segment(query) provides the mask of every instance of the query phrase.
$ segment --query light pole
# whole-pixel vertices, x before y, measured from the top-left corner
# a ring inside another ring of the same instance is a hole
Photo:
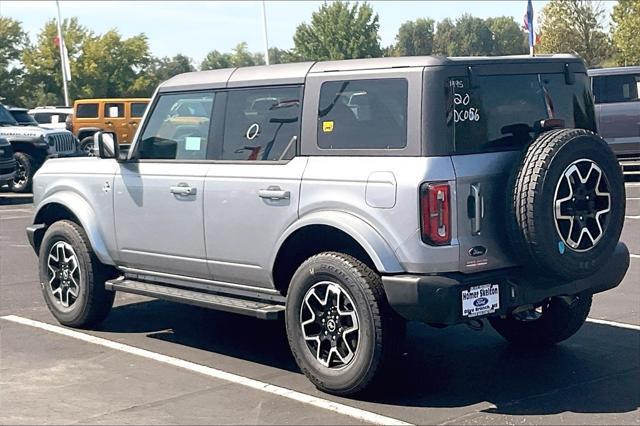
[[[269,53],[267,30],[266,6],[266,4],[265,0],[262,0],[262,10],[263,24],[264,44],[265,50],[264,57],[265,63],[266,65],[270,65],[269,58]]]
[[[58,17],[57,22],[58,40],[60,55],[62,77],[64,94],[65,102],[65,106],[69,106],[69,99],[67,83],[66,63],[66,59],[64,49],[64,40],[62,36],[61,17],[60,9],[58,0],[56,0],[57,11]]]

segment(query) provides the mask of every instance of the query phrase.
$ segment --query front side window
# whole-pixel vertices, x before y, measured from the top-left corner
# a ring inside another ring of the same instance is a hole
[[[319,149],[401,149],[407,145],[407,116],[408,84],[406,79],[384,79],[333,81],[322,83],[320,93],[317,128],[317,138]]]
[[[142,117],[146,109],[148,104],[146,103],[139,102],[135,102],[130,104],[131,112],[131,116],[135,118],[137,118]]]
[[[138,146],[137,158],[143,159],[205,160],[207,156],[207,150],[210,122],[214,96],[214,92],[193,92],[191,93],[165,94],[160,96],[148,119]]]
[[[95,103],[87,103],[85,104],[78,104],[76,111],[76,118],[99,118],[99,104]]]
[[[287,160],[295,157],[296,143],[300,130],[301,92],[300,87],[270,87],[229,91],[226,110],[222,160],[251,161],[272,161]]]
[[[122,118],[125,116],[124,109],[124,103],[106,103],[105,106],[105,117],[110,118]]]
[[[639,101],[640,85],[640,74],[625,74],[621,75],[599,76],[593,77],[593,88],[596,103],[610,103],[633,102]]]
[[[14,125],[17,123],[16,121],[10,113],[0,104],[0,124],[9,124]]]

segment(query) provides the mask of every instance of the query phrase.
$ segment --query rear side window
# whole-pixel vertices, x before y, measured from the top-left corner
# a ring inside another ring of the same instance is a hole
[[[208,135],[214,96],[213,92],[191,92],[189,93],[166,94],[159,97],[144,129],[136,157],[141,159],[205,160],[207,156]]]
[[[300,115],[301,89],[297,87],[279,87],[274,88],[261,88],[229,91],[226,110],[222,160],[261,161],[270,161],[287,160],[295,157],[296,143],[300,128]]]
[[[575,127],[596,131],[592,99],[588,83],[588,77],[584,74],[575,74],[575,82],[571,85],[566,83],[564,74],[526,74],[516,75],[479,76],[474,79],[474,87],[470,85],[468,77],[451,78],[448,83],[447,122],[453,143],[453,151],[460,154],[519,149],[531,141],[540,130],[539,125],[540,121],[549,118],[563,119],[566,127]]]
[[[372,79],[370,80],[351,80],[326,82],[321,85],[317,125],[317,139],[319,148],[326,149],[403,149],[407,143],[407,112],[408,84],[405,79]]]
[[[596,103],[610,103],[633,102],[638,102],[640,89],[640,74],[625,74],[621,75],[599,76],[593,77],[593,88]]]
[[[131,103],[130,107],[131,109],[131,117],[137,118],[142,117],[145,111],[148,104],[146,103],[141,103],[137,102],[135,103]]]
[[[551,105],[553,117],[563,119],[567,128],[579,128],[597,131],[592,95],[589,89],[589,77],[585,74],[581,74],[575,73],[575,81],[572,85],[566,83],[564,74],[541,74],[540,79],[545,89],[550,96],[552,101]]]
[[[76,118],[99,118],[99,104],[95,103],[84,103],[82,104],[78,104],[76,110]]]
[[[108,118],[122,118],[125,116],[124,107],[124,103],[106,103],[105,106],[105,117]]]

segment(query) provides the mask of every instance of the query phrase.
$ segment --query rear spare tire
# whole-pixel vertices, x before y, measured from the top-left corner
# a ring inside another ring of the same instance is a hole
[[[561,129],[545,132],[524,150],[522,160],[512,175],[507,209],[510,220],[509,238],[515,255],[523,265],[537,272],[571,280],[589,276],[605,265],[618,242],[623,225],[625,206],[624,182],[622,172],[615,156],[605,141],[594,133],[581,129]]]

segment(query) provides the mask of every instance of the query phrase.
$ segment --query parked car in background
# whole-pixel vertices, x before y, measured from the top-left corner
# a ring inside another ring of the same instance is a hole
[[[26,233],[38,257],[42,294],[55,319],[67,326],[88,328],[104,320],[112,306],[116,290],[268,319],[284,316],[290,349],[302,372],[321,390],[345,396],[365,390],[382,371],[399,363],[406,320],[420,321],[438,327],[466,323],[479,330],[485,318],[502,337],[526,349],[521,356],[572,337],[589,315],[593,295],[618,286],[629,267],[629,250],[619,239],[625,216],[623,177],[613,151],[597,133],[593,102],[584,62],[571,54],[477,58],[401,57],[284,64],[180,74],[161,84],[127,155],[122,155],[108,132],[95,134],[97,157],[49,161],[34,180],[35,216]]]
[[[33,116],[41,127],[52,129],[66,129],[66,121],[73,113],[73,108],[65,106],[42,106],[29,110],[28,113]]]
[[[27,112],[29,111],[25,108],[14,107],[8,106],[7,109],[18,123],[19,125],[24,126],[37,126],[40,124]]]
[[[0,104],[0,137],[8,140],[12,147],[14,157],[17,163],[17,171],[9,186],[15,192],[27,192],[31,190],[33,177],[35,173],[48,158],[53,158],[79,155],[77,139],[67,130],[46,129],[38,126],[21,126],[4,105]]]
[[[640,66],[632,67],[606,68],[589,70],[592,83],[599,134],[608,141],[617,156],[640,156]]]
[[[8,185],[12,182],[15,175],[16,169],[16,162],[13,156],[13,150],[11,144],[8,140],[4,138],[0,138],[0,186]]]
[[[73,108],[74,112],[69,129],[77,136],[80,142],[80,147],[83,152],[91,154],[93,146],[93,135],[100,130],[114,133],[118,144],[130,144],[150,100],[146,98],[115,98],[113,99],[85,99],[75,101]]]

